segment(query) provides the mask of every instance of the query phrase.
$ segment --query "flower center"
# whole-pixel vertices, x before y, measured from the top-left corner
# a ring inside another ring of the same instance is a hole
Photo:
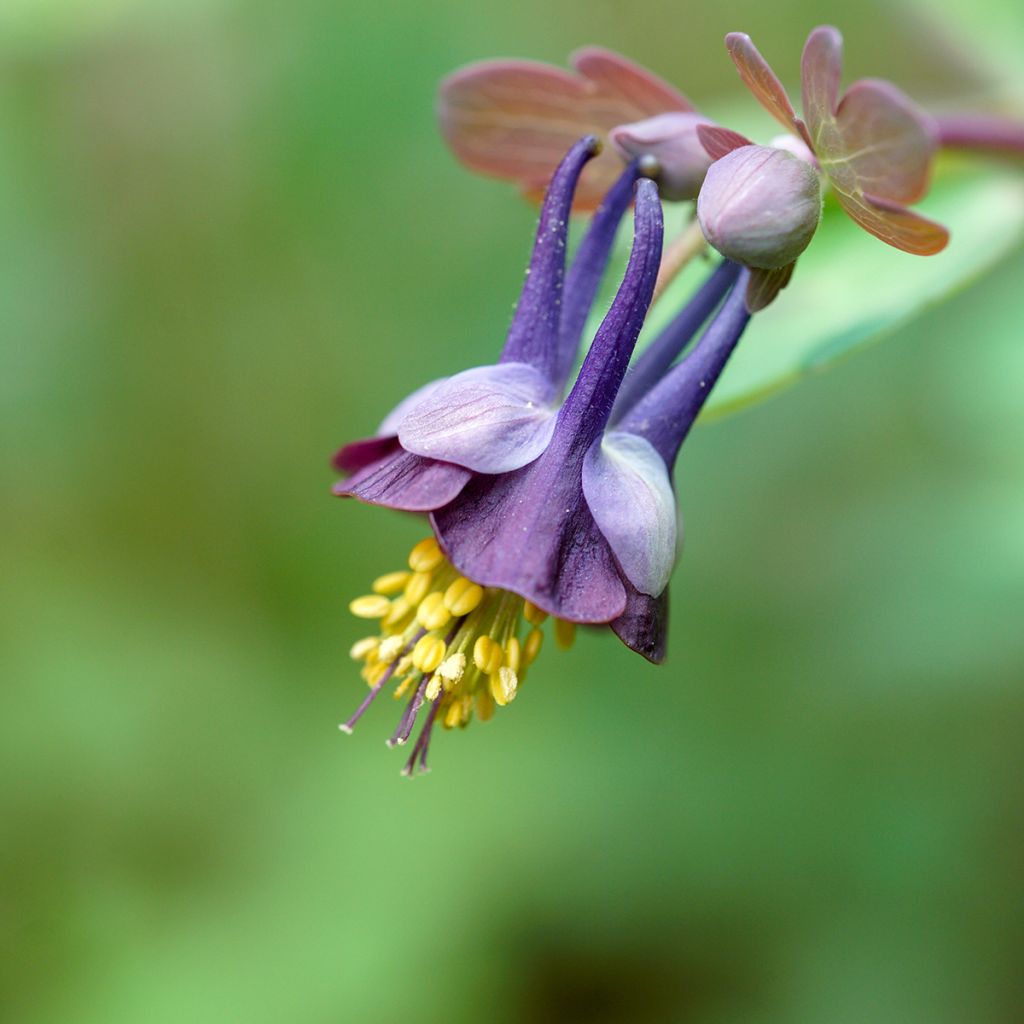
[[[431,704],[428,726],[438,719],[446,729],[469,724],[474,712],[481,720],[489,720],[496,706],[505,706],[514,699],[529,667],[539,653],[545,636],[541,628],[548,614],[514,593],[497,588],[484,587],[462,576],[443,554],[436,540],[432,537],[415,544],[408,558],[408,569],[379,576],[372,585],[372,593],[354,599],[349,607],[355,617],[378,621],[379,632],[356,642],[351,651],[352,659],[363,662],[362,674],[373,694],[394,678],[396,699],[410,695],[409,706],[389,744],[400,745],[407,742],[421,705]],[[575,624],[555,619],[555,643],[566,649],[573,643]],[[368,699],[342,729],[349,732],[368,705]]]

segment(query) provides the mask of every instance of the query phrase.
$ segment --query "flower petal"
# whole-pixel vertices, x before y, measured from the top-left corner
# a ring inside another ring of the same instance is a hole
[[[404,398],[383,420],[377,430],[377,437],[394,437],[397,433],[397,429],[399,424],[409,410],[425,399],[434,390],[448,378],[441,378],[423,385]]]
[[[796,115],[785,89],[772,69],[753,43],[748,34],[733,32],[726,35],[726,47],[742,79],[759,103],[787,129],[795,131],[802,136],[805,130],[803,125]]]
[[[810,33],[804,47],[801,64],[802,98],[802,111],[812,138],[816,138],[821,122],[833,118],[837,106],[842,65],[842,37],[838,30],[831,26],[819,26]]]
[[[833,124],[826,123],[820,130],[821,151],[816,150],[823,168],[838,189],[848,193],[858,190],[895,203],[910,204],[923,197],[929,186],[931,166],[938,146],[938,130],[934,121],[900,90],[888,82],[867,79],[854,83],[840,101]]]
[[[583,496],[581,481],[582,458],[569,459],[550,450],[538,460],[515,473],[475,477],[454,502],[432,513],[433,528],[445,552],[460,572],[482,585],[504,588],[524,597],[552,615],[579,623],[605,623],[617,618],[626,609],[626,593],[617,563]]]
[[[402,450],[397,441],[391,438],[392,451],[375,462],[365,466],[348,479],[335,485],[333,492],[340,497],[353,497],[367,503],[409,512],[427,512],[449,503],[460,493],[472,475],[468,470],[448,463],[423,458]]]
[[[610,623],[611,629],[627,647],[656,664],[660,664],[666,659],[667,645],[669,590],[665,589],[658,597],[652,597],[641,593],[626,583],[627,602],[624,613]]]
[[[349,474],[356,473],[373,463],[394,453],[400,447],[395,436],[378,436],[358,440],[345,445],[332,457],[332,464],[336,470]]]
[[[554,429],[555,417],[548,380],[533,367],[519,363],[505,363],[500,365],[474,368],[451,377],[437,388],[421,403],[408,411],[398,429],[402,447],[416,454],[457,464],[482,473],[502,473],[517,469],[536,459],[546,448]]]
[[[582,481],[583,489],[590,511],[629,581],[643,594],[657,596],[667,587],[676,558],[677,526],[676,502],[667,469],[659,454],[649,442],[636,435],[613,431],[592,446],[584,461]]]
[[[735,149],[754,144],[741,134],[726,128],[710,125],[700,125],[697,129],[698,137],[704,149],[713,160],[719,160]]]
[[[949,232],[942,226],[898,205],[870,195],[848,195],[836,190],[837,200],[850,217],[863,228],[891,246],[916,255],[932,255],[942,250],[949,241]]]
[[[473,171],[515,182],[529,197],[539,200],[552,173],[570,146],[584,134],[605,134],[616,125],[638,120],[669,110],[692,110],[688,100],[654,75],[613,52],[590,47],[573,55],[578,74],[537,62],[518,60],[492,60],[476,63],[449,75],[440,85],[437,111],[442,133],[458,159]],[[621,160],[610,146],[586,170],[574,203],[576,209],[594,209],[621,171]]]

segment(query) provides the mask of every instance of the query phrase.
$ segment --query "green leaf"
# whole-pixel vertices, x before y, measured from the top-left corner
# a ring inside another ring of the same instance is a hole
[[[822,225],[806,253],[799,260],[790,285],[770,308],[755,317],[702,415],[705,421],[728,414],[779,390],[856,349],[895,332],[898,327],[970,284],[1017,246],[1024,237],[1024,175],[1004,169],[945,162],[928,199],[918,209],[949,227],[953,238],[945,251],[933,257],[916,257],[892,249],[858,228],[834,203],[827,203]],[[651,326],[654,330],[678,308],[675,285],[659,304]],[[693,267],[678,285],[684,294],[701,270]]]

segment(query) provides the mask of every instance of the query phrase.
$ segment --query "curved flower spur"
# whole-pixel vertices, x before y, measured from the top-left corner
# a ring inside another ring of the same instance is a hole
[[[354,645],[371,691],[342,729],[349,731],[392,678],[408,703],[390,743],[405,744],[421,714],[425,719],[405,772],[425,767],[432,727],[466,725],[473,714],[485,719],[513,699],[543,640],[541,624],[553,615],[557,641],[567,646],[577,624],[608,624],[629,646],[655,661],[664,658],[667,585],[676,554],[677,523],[670,473],[677,451],[748,319],[743,299],[746,271],[724,262],[628,372],[629,361],[653,292],[662,250],[661,206],[654,183],[642,178],[635,186],[635,236],[625,276],[564,404],[557,404],[620,217],[634,188],[635,165],[620,177],[595,216],[562,287],[568,212],[580,171],[597,147],[592,137],[575,144],[554,175],[541,215],[530,268],[500,364],[457,375],[420,392],[399,407],[395,435],[356,444],[383,449],[335,491],[394,508],[430,510],[436,536],[416,545],[407,569],[378,578],[369,594],[351,602],[354,615],[378,622],[378,632]],[[673,366],[678,355],[717,307],[719,311],[691,351]],[[339,462],[353,462],[350,445]]]
[[[822,25],[811,32],[804,47],[801,65],[803,119],[798,117],[780,80],[745,33],[729,33],[726,47],[743,80],[759,103],[791,133],[769,146],[757,146],[740,134],[715,126],[698,126],[698,135],[714,162],[709,170],[698,203],[698,215],[707,240],[722,253],[753,268],[750,299],[751,309],[766,306],[789,280],[796,258],[809,243],[817,226],[821,200],[816,170],[831,188],[839,204],[858,225],[888,244],[915,255],[932,255],[944,249],[950,237],[944,227],[905,208],[926,195],[940,138],[938,123],[891,83],[872,79],[859,80],[839,97],[843,39],[836,28]]]

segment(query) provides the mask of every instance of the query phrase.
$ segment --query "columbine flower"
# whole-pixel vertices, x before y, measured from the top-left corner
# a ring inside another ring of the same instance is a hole
[[[516,182],[526,194],[538,199],[567,148],[584,133],[609,138],[615,145],[589,167],[576,194],[576,208],[593,208],[619,174],[623,162],[650,155],[658,161],[663,199],[695,199],[710,162],[697,136],[697,126],[714,124],[698,112],[688,98],[646,69],[609,50],[589,46],[574,53],[570,59],[576,74],[542,63],[519,60],[486,60],[456,71],[442,82],[437,102],[441,131],[459,160],[476,172]]]
[[[625,275],[564,404],[557,404],[595,288],[636,173],[633,167],[614,185],[580,247],[562,295],[567,213],[581,168],[596,149],[592,138],[575,145],[556,172],[542,211],[530,269],[500,364],[454,376],[403,404],[391,436],[360,443],[381,450],[336,491],[395,508],[410,508],[409,491],[421,510],[430,510],[435,535],[413,548],[407,570],[385,575],[350,606],[355,615],[378,622],[377,632],[354,645],[371,692],[342,728],[348,732],[390,680],[409,701],[390,743],[405,744],[424,708],[425,720],[405,772],[424,767],[433,726],[466,725],[474,712],[484,719],[515,697],[526,670],[540,651],[544,618],[554,616],[556,638],[567,645],[577,624],[608,624],[627,645],[657,662],[664,657],[668,580],[675,558],[678,532],[671,475],[676,453],[748,320],[743,300],[746,271],[724,262],[689,304],[626,373],[650,301],[661,257],[662,221],[656,186],[647,179],[636,183],[634,244]],[[673,367],[673,361],[718,306],[719,311],[692,350]]]

